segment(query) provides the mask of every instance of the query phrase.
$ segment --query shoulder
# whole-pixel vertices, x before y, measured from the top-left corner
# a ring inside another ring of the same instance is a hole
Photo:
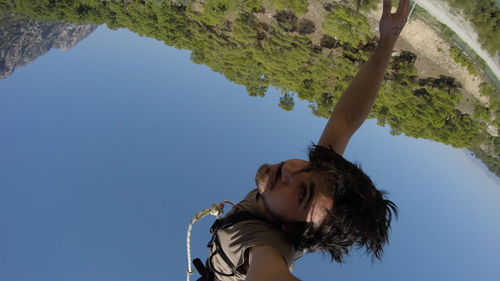
[[[280,230],[273,227],[267,223],[259,220],[253,219],[242,221],[228,228],[219,230],[218,234],[223,251],[227,253],[229,257],[234,263],[240,272],[244,272],[249,259],[249,251],[251,248],[263,246],[273,248],[281,257],[285,262],[286,266],[291,268],[295,260],[296,253],[295,248],[292,244],[288,242],[288,237]]]
[[[285,260],[278,250],[269,246],[254,246],[249,249],[248,266],[246,281],[253,281],[257,280],[262,281],[300,281],[292,275]]]

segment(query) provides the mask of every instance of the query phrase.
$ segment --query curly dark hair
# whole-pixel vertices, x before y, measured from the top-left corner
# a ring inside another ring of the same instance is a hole
[[[297,250],[304,250],[308,252],[314,252],[319,250],[330,255],[332,260],[342,263],[344,256],[348,255],[353,244],[361,248],[365,247],[367,254],[372,254],[372,260],[381,258],[383,251],[383,247],[388,241],[388,234],[393,215],[398,216],[397,206],[391,201],[386,199],[386,192],[377,190],[370,178],[363,172],[359,164],[354,164],[348,161],[332,149],[312,144],[309,148],[309,165],[305,168],[295,173],[309,172],[319,175],[331,188],[331,193],[333,201],[333,207],[319,226],[315,226],[309,223],[304,223],[296,234],[290,237]]]

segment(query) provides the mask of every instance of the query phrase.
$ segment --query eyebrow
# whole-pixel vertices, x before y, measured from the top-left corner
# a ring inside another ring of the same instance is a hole
[[[315,194],[315,185],[313,181],[311,181],[308,186],[308,197],[305,204],[304,203],[303,209],[306,210]]]

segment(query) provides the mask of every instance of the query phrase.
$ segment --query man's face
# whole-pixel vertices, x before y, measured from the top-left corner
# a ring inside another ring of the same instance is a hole
[[[320,177],[313,173],[307,172],[295,173],[307,167],[308,162],[300,159],[292,159],[277,164],[271,165],[264,164],[257,171],[255,180],[260,194],[265,206],[267,212],[274,217],[278,217],[282,220],[289,222],[311,222],[316,225],[320,224],[326,215],[326,210],[330,210],[333,206],[333,202],[327,186],[323,184]]]

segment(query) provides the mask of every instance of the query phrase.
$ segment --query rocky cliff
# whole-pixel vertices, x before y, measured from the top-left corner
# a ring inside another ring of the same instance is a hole
[[[29,63],[38,57],[45,54],[52,48],[57,48],[63,50],[69,50],[95,30],[97,26],[92,24],[85,24],[81,25],[72,23],[52,22],[44,22],[39,20],[26,18],[16,14],[9,13],[9,14],[0,15],[0,78],[5,78],[12,74],[15,69]]]

